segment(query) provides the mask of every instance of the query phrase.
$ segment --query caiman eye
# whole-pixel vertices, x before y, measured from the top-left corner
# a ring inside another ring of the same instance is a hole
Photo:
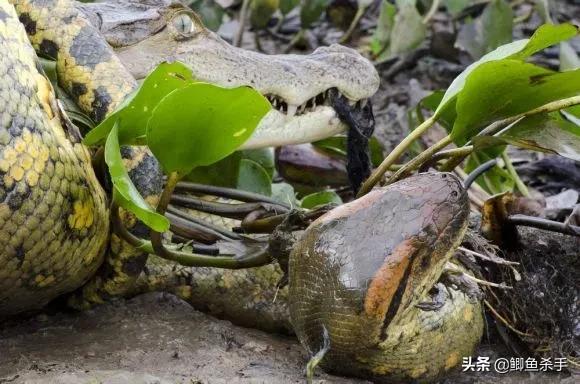
[[[170,24],[175,33],[177,38],[185,38],[190,37],[201,31],[203,27],[201,25],[200,21],[196,19],[193,15],[187,12],[180,12],[172,18]]]

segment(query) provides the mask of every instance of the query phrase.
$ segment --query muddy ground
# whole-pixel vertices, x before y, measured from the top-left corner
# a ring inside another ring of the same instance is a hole
[[[268,334],[260,331],[238,327],[196,311],[188,304],[170,294],[150,293],[130,300],[107,304],[83,313],[70,313],[42,314],[31,319],[4,325],[0,328],[0,383],[53,384],[116,384],[281,383],[305,383],[303,372],[306,356],[295,338]],[[552,383],[571,384],[580,377],[560,377],[552,375],[526,375],[498,376],[493,374],[467,375],[456,374],[443,382],[447,384],[488,383],[512,384],[521,383]],[[320,373],[317,377],[316,383],[366,383],[366,381],[332,376]],[[490,355],[489,348],[483,347],[479,354]]]

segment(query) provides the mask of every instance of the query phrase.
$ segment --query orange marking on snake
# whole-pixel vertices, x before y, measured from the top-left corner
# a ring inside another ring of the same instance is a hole
[[[368,288],[364,304],[366,314],[370,316],[384,317],[388,310],[394,295],[398,288],[408,266],[410,261],[410,257],[416,249],[415,245],[413,244],[412,240],[408,239],[401,243],[386,257],[384,262],[375,275]]]

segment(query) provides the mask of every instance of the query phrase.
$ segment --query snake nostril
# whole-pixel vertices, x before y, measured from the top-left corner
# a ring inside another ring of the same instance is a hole
[[[459,195],[460,194],[456,191],[452,191],[450,195],[454,198],[457,198]]]
[[[443,174],[440,176],[444,179],[448,178],[447,177],[447,174]]]

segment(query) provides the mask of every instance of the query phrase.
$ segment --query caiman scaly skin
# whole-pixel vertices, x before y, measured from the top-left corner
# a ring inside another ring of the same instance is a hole
[[[467,225],[469,210],[467,195],[457,178],[450,174],[428,173],[415,176],[381,189],[374,190],[362,198],[339,207],[318,219],[306,231],[291,253],[289,269],[289,300],[291,320],[300,341],[312,355],[322,349],[324,329],[329,333],[331,348],[320,363],[324,368],[335,373],[369,378],[381,382],[415,382],[432,381],[459,364],[464,356],[469,356],[479,342],[483,329],[482,309],[478,300],[472,302],[464,292],[448,287],[450,294],[439,309],[423,310],[415,305],[430,301],[429,292],[441,276],[444,267],[462,240]]]

